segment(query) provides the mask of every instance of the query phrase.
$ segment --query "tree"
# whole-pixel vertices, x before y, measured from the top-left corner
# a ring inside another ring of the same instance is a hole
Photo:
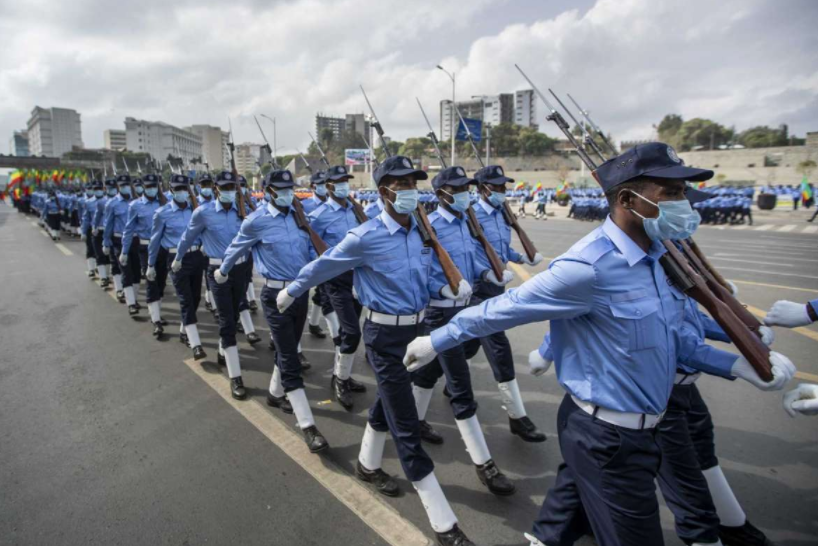
[[[676,146],[682,151],[687,151],[697,147],[701,147],[705,149],[715,149],[732,141],[734,135],[732,130],[710,120],[702,118],[695,118],[690,120],[683,122],[676,135]]]
[[[683,118],[677,114],[667,114],[658,125],[656,128],[660,141],[670,143],[675,140],[676,136],[683,124]]]
[[[788,126],[784,124],[775,129],[765,126],[759,126],[748,129],[739,134],[738,138],[738,142],[744,146],[750,148],[754,148],[780,146],[785,146],[789,144]]]
[[[413,137],[407,139],[405,143],[399,148],[398,153],[405,156],[415,159],[420,157],[432,148],[432,144],[430,139],[425,137]]]
[[[521,126],[509,123],[502,123],[491,129],[491,145],[496,156],[504,156],[517,155],[519,148],[519,137]]]
[[[518,150],[521,155],[543,155],[549,151],[553,150],[556,143],[556,140],[537,130],[531,127],[523,127],[520,131],[518,137]]]

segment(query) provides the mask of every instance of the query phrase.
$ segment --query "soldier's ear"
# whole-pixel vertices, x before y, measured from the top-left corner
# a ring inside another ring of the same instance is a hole
[[[628,210],[633,208],[633,202],[634,196],[630,189],[623,188],[618,191],[616,198],[616,202],[623,208]]]

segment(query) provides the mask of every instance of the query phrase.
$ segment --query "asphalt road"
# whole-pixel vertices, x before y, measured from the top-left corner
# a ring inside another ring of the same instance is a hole
[[[216,328],[211,316],[202,309],[200,329],[209,358],[200,364],[188,360],[191,352],[171,337],[161,343],[152,338],[146,310],[138,321],[84,273],[84,243],[68,239],[57,245],[13,209],[0,203],[0,245],[4,251],[0,276],[2,347],[0,354],[0,544],[416,544],[433,537],[421,505],[402,474],[392,442],[387,442],[384,469],[398,476],[405,495],[389,500],[368,493],[350,479],[375,382],[360,350],[354,374],[371,388],[350,414],[330,400],[332,342],[304,335],[303,346],[314,367],[305,380],[317,423],[333,448],[321,456],[305,454],[301,442],[293,442],[294,418],[263,406],[272,365],[266,345],[239,344],[251,401],[231,402],[226,375],[215,366]],[[521,545],[560,463],[554,416],[563,393],[550,370],[542,379],[527,375],[527,353],[541,341],[547,324],[524,326],[508,332],[515,354],[519,380],[530,416],[550,436],[546,444],[526,444],[510,434],[496,387],[482,353],[473,360],[473,380],[488,444],[498,465],[517,482],[516,496],[495,498],[480,485],[464,449],[444,396],[434,397],[427,417],[446,438],[444,446],[428,446],[437,474],[463,528],[478,545]],[[717,449],[723,468],[751,520],[781,545],[799,546],[818,542],[818,419],[791,419],[781,410],[780,393],[762,393],[742,383],[704,377],[699,383],[717,425]],[[696,238],[715,264],[740,287],[742,300],[761,313],[780,298],[805,301],[818,295],[818,235],[796,231],[703,228]],[[543,255],[553,259],[597,224],[552,218],[548,221],[522,220]],[[818,382],[818,327],[812,326],[797,332],[778,329],[775,348],[795,361],[804,379]],[[178,330],[179,310],[174,297],[167,297],[162,308],[171,333]],[[662,519],[667,544],[682,544],[675,536],[672,518],[663,506]],[[261,312],[253,318],[262,338],[269,333]]]

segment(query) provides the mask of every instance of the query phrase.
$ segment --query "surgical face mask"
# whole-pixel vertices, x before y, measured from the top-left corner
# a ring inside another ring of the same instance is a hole
[[[266,191],[263,195],[265,202],[270,203],[272,202],[272,196],[267,192]]]
[[[341,199],[345,199],[349,194],[349,182],[340,182],[338,183],[334,183],[334,188],[333,192],[334,196]]]
[[[85,194],[87,198],[90,198],[94,196],[94,192],[90,190],[88,192],[87,190],[86,194]]]
[[[654,203],[641,195],[631,190],[630,192],[659,209],[659,215],[655,218],[647,218],[632,209],[629,210],[643,219],[643,225],[648,236],[653,241],[660,241],[668,239],[677,240],[689,238],[696,230],[700,222],[700,216],[691,206],[687,199]]]
[[[506,196],[505,192],[496,192],[492,191],[490,194],[488,199],[490,204],[497,208],[503,205],[505,200]]]
[[[392,203],[393,210],[399,214],[408,214],[412,212],[417,208],[419,193],[417,189],[409,190],[403,190],[395,191],[388,188],[386,189],[395,194],[395,199]]]
[[[246,187],[241,187],[241,190],[243,195],[247,195],[248,191],[248,188]]]
[[[182,203],[186,202],[189,196],[189,194],[187,190],[178,190],[173,192],[173,197],[176,202],[181,204]]]
[[[289,189],[277,189],[276,192],[277,196],[274,200],[275,205],[281,207],[289,207],[293,201],[294,195],[294,190],[287,188]]]
[[[316,185],[314,190],[315,194],[321,197],[323,197],[327,195],[327,189],[325,185],[326,184],[320,184]]]
[[[154,196],[155,198],[158,193],[158,188],[156,187],[147,187],[149,188],[145,188],[144,192],[146,196],[153,198]]]
[[[226,204],[234,202],[236,195],[236,190],[221,190],[219,193],[219,201]]]
[[[134,188],[137,195],[142,195],[144,192],[144,187],[142,186],[135,186]]]
[[[454,201],[448,205],[454,210],[460,212],[465,212],[468,208],[470,204],[470,197],[468,192],[461,192],[456,194],[452,194],[444,190],[440,190],[445,194],[450,196]]]
[[[111,188],[107,190],[107,192],[108,196],[112,197],[116,196],[117,192],[118,191],[114,188]]]
[[[131,194],[131,187],[129,186],[123,186],[119,188],[119,193],[124,196],[130,196]]]
[[[102,198],[104,195],[104,191],[102,190],[95,190],[94,193],[95,197],[100,198]]]
[[[213,192],[212,188],[208,187],[203,187],[201,188],[200,189],[200,194],[205,197],[212,197],[213,193]]]

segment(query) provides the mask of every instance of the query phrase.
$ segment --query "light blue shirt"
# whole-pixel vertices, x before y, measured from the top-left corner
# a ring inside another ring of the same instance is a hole
[[[313,230],[331,247],[335,246],[343,240],[348,232],[359,225],[355,215],[353,206],[347,201],[346,207],[339,204],[332,198],[328,198],[327,201],[313,211],[309,216],[310,223]]]
[[[370,310],[391,315],[411,315],[419,312],[427,306],[430,298],[430,270],[432,259],[432,249],[424,246],[413,218],[408,232],[385,211],[380,215],[352,229],[339,244],[331,248],[319,258],[302,268],[295,281],[287,290],[291,296],[297,297],[306,292],[312,287],[327,281],[349,270],[354,269],[354,284],[360,302]]]
[[[325,203],[315,194],[314,194],[306,199],[301,200],[301,202],[304,212],[308,215]],[[327,201],[331,198],[327,197]]]
[[[151,236],[153,217],[160,205],[157,197],[151,200],[144,195],[132,201],[129,207],[128,217],[123,234],[123,253],[127,253],[130,250],[133,234],[143,240],[148,240]]]
[[[657,415],[664,411],[674,381],[677,363],[681,359],[698,370],[703,366],[696,358],[696,349],[703,341],[683,326],[687,296],[671,286],[658,260],[666,251],[660,243],[654,243],[647,254],[608,217],[605,223],[572,246],[566,253],[551,262],[548,270],[537,275],[519,287],[461,312],[446,325],[432,332],[431,339],[435,350],[439,352],[453,347],[469,339],[485,336],[523,324],[550,320],[552,348],[558,381],[569,393],[584,401],[613,410]],[[718,361],[710,364],[727,375],[733,362]]]
[[[229,273],[236,261],[248,252],[252,251],[254,267],[266,279],[289,281],[295,279],[301,269],[315,257],[307,232],[298,228],[292,213],[283,214],[271,204],[267,204],[242,223],[239,233],[232,241],[226,252],[224,261],[220,268],[223,274]]]
[[[100,229],[103,228],[104,214],[107,203],[112,199],[106,195],[101,198],[97,198],[96,203],[96,209],[94,213],[93,223],[92,227]]]
[[[494,207],[483,199],[481,197],[473,207],[476,216],[482,227],[486,237],[495,249],[503,263],[511,262],[518,263],[522,263],[522,255],[510,246],[511,238],[511,228],[506,222],[501,210]]]
[[[129,206],[131,202],[123,198],[122,195],[117,195],[108,202],[105,207],[103,225],[104,229],[103,238],[103,246],[112,247],[112,239],[115,234],[123,234],[128,215]],[[126,243],[123,235],[123,245]]]
[[[176,248],[191,219],[193,212],[189,203],[186,208],[180,208],[178,204],[171,199],[163,206],[159,207],[153,217],[150,241],[148,248],[148,262],[149,266],[155,266],[160,247],[168,250]],[[202,241],[197,238],[192,245],[199,246]]]
[[[94,196],[86,199],[83,212],[81,216],[81,231],[84,233],[93,226],[95,213],[96,214],[98,198]]]
[[[379,196],[375,201],[369,204],[364,211],[366,216],[371,219],[376,217],[381,214],[384,208],[384,204],[381,198]]]
[[[475,238],[471,235],[465,215],[459,219],[443,207],[439,207],[427,217],[435,231],[440,242],[452,259],[463,277],[472,287],[490,267],[483,248]],[[439,292],[448,283],[436,255],[433,256],[430,285],[433,291]],[[440,299],[439,295],[434,299]]]
[[[180,261],[190,246],[194,246],[200,237],[203,245],[205,254],[212,258],[223,258],[227,248],[238,232],[242,221],[238,214],[236,201],[226,210],[218,200],[199,206],[192,214],[187,228],[183,234],[177,247],[178,258]]]

